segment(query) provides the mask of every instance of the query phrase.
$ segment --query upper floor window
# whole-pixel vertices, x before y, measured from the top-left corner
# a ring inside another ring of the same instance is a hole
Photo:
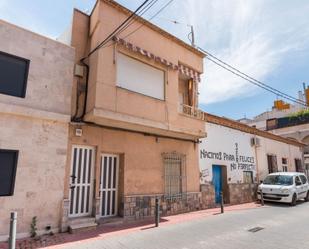
[[[0,150],[0,196],[9,196],[13,195],[14,190],[15,180],[16,171],[18,155],[18,151],[12,150]]]
[[[135,92],[158,99],[163,100],[165,99],[165,75],[164,71],[157,68],[144,63],[138,60],[132,58],[121,53],[118,53],[117,60],[117,86],[121,87],[128,90]]]
[[[0,51],[0,93],[13,96],[24,98],[26,93],[26,88],[28,75],[29,65],[30,61],[26,59],[5,53]]]

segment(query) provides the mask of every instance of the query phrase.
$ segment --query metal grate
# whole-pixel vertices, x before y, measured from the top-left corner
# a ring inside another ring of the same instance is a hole
[[[263,227],[255,227],[250,229],[247,231],[254,233],[260,231],[264,229]]]
[[[165,177],[165,198],[168,199],[179,199],[184,197],[187,189],[186,183],[187,185],[186,176],[186,157],[185,155],[174,152],[170,153],[163,153],[162,155],[164,167]]]

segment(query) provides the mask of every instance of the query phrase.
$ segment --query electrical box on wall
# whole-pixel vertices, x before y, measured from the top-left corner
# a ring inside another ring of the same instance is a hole
[[[84,75],[84,67],[80,65],[76,64],[75,67],[74,71],[74,75],[78,77],[83,77]]]
[[[75,136],[80,137],[82,136],[82,129],[80,128],[76,128],[75,131]]]

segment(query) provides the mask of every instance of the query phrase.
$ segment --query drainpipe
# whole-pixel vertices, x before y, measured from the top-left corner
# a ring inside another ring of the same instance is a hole
[[[89,70],[89,65],[84,62],[84,60],[87,58],[82,58],[80,61],[86,69],[86,78],[85,89],[85,93],[83,107],[83,111],[81,115],[82,116],[77,117],[78,109],[78,105],[76,106],[76,110],[75,114],[72,118],[72,121],[75,122],[83,122],[84,117],[86,113],[86,109],[88,94]],[[78,98],[78,96],[76,97]],[[77,100],[78,103],[78,99]]]

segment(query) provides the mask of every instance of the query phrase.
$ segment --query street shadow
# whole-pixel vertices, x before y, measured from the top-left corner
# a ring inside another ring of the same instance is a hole
[[[65,248],[65,244],[70,243],[78,242],[85,240],[99,238],[104,238],[110,236],[115,236],[121,234],[125,234],[136,231],[140,231],[152,229],[156,228],[154,218],[138,221],[132,221],[121,223],[110,223],[100,224],[95,228],[91,230],[81,231],[71,234],[67,232],[65,233],[60,233],[52,235],[46,235],[38,237],[35,239],[27,238],[29,239],[21,239],[16,241],[16,248],[29,248],[33,249],[51,247],[55,246],[56,247],[61,245],[61,248]],[[0,243],[0,249],[8,249],[7,243]],[[159,223],[164,223],[168,221],[167,219],[161,218]]]
[[[268,201],[264,201],[265,206],[272,207],[287,208],[291,208],[296,207],[294,206],[292,206],[288,203],[272,202]],[[302,200],[298,200],[300,201],[297,201],[296,205],[297,206],[301,205],[306,202]]]

